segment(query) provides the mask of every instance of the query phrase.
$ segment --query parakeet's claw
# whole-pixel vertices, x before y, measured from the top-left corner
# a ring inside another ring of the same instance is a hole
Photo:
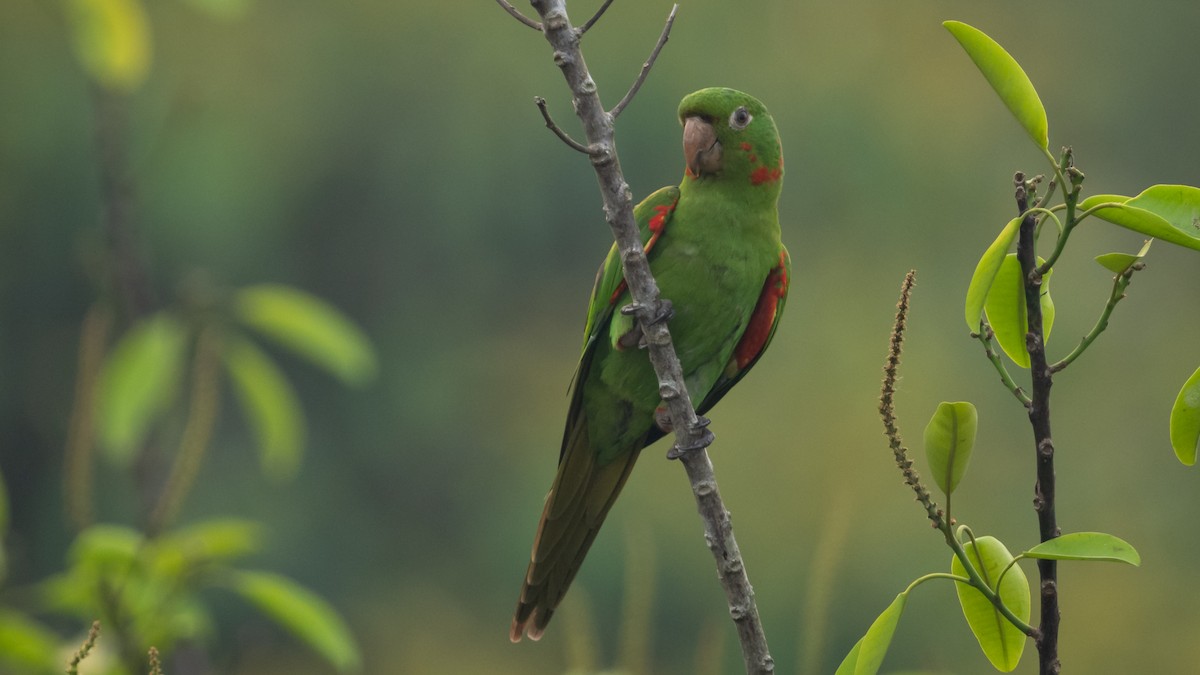
[[[686,453],[704,449],[711,445],[715,439],[715,435],[705,427],[710,423],[709,419],[697,416],[697,428],[701,430],[699,438],[694,442],[681,447],[678,442],[671,447],[667,453],[667,459],[677,459],[681,457]]]
[[[651,318],[647,321],[647,325],[654,325],[664,321],[670,321],[675,315],[672,302],[668,299],[662,298],[659,302],[658,312]]]
[[[647,325],[654,325],[664,321],[668,321],[674,317],[673,305],[669,299],[661,298],[659,301],[658,310],[654,315],[648,318],[643,318],[642,313],[646,307],[636,302],[631,303],[620,308],[620,313],[624,315],[635,315]]]

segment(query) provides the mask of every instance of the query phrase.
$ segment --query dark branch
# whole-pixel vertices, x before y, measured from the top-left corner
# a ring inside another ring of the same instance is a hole
[[[639,74],[625,95],[614,107],[610,113],[614,121],[631,101],[645,81],[658,56],[669,37],[678,8],[678,4],[674,4],[659,38],[648,59],[644,63]]]
[[[547,127],[561,140],[567,145],[573,149],[585,154],[591,155],[591,150],[586,146],[573,139],[555,123],[547,109],[546,100],[538,95],[535,99],[535,103],[539,109],[545,121]]]
[[[543,25],[529,18],[524,15],[506,0],[497,0],[498,4],[503,8],[511,15],[521,23],[531,28],[540,32],[543,30]]]
[[[1036,215],[1028,212],[1028,196],[1023,174],[1018,172],[1014,178],[1018,211],[1024,214],[1018,236],[1017,257],[1021,266],[1027,317],[1026,349],[1030,357],[1031,395],[1028,413],[1034,434],[1037,474],[1034,503],[1038,518],[1041,542],[1047,541],[1060,535],[1056,521],[1055,496],[1054,444],[1051,435],[1049,402],[1052,383],[1052,373],[1047,363],[1041,306],[1042,275],[1037,273],[1037,263],[1035,233]],[[1040,580],[1041,614],[1040,635],[1036,641],[1041,675],[1055,675],[1060,672],[1057,645],[1060,617],[1057,590],[1057,568],[1055,560],[1038,560]]]
[[[605,0],[605,1],[592,17],[576,30],[580,36],[588,31],[602,16],[611,4],[612,4],[613,0]]]

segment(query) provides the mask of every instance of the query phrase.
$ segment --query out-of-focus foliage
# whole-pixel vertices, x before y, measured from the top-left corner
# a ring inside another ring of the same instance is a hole
[[[142,84],[150,68],[151,34],[142,0],[61,0],[73,30],[72,45],[85,70],[102,86],[121,91],[132,91]]]
[[[235,516],[265,523],[271,544],[241,564],[294,578],[342,611],[361,646],[364,672],[455,672],[562,673],[574,665],[565,645],[584,628],[566,612],[541,643],[512,646],[504,639],[542,500],[552,477],[588,290],[610,242],[589,166],[546,131],[531,100],[542,94],[563,127],[575,131],[562,80],[544,40],[490,3],[255,1],[227,19],[196,11],[197,1],[144,3],[154,38],[151,70],[129,101],[127,140],[140,241],[163,300],[207,277],[235,289],[270,281],[313,292],[359,323],[378,349],[379,378],[362,390],[345,389],[289,351],[255,341],[288,379],[303,407],[306,452],[293,482],[264,482],[256,427],[242,422],[232,378],[224,378],[220,424],[180,523]],[[1034,461],[1025,420],[963,327],[962,298],[980,253],[1013,214],[1011,174],[1044,171],[1044,164],[940,23],[953,16],[985,29],[1024,63],[1054,121],[1054,141],[1081,149],[1094,193],[1132,195],[1151,183],[1200,182],[1199,89],[1193,87],[1200,5],[1174,2],[1014,3],[809,3],[769,2],[685,4],[653,73],[617,125],[618,150],[636,199],[679,179],[683,170],[675,108],[681,96],[704,86],[729,84],[763,99],[780,128],[789,167],[780,214],[798,275],[815,291],[793,299],[763,368],[713,411],[714,458],[780,669],[800,662],[801,609],[813,593],[831,592],[814,673],[831,673],[889,599],[918,572],[945,565],[928,528],[892,467],[875,415],[879,365],[900,279],[910,266],[920,270],[905,357],[898,407],[910,438],[940,400],[970,399],[983,410],[981,441],[954,505],[1017,551],[1038,543],[1029,495]],[[0,461],[13,504],[3,605],[18,603],[17,590],[60,570],[74,535],[61,516],[63,449],[81,317],[98,296],[103,243],[89,79],[73,53],[73,29],[56,2],[6,0],[0,14]],[[1193,251],[1158,244],[1103,337],[1055,391],[1055,439],[1061,455],[1059,514],[1069,528],[1117,531],[1138,547],[1143,566],[1063,566],[1063,662],[1078,672],[1183,672],[1200,660],[1194,580],[1196,475],[1173,458],[1166,413],[1196,360],[1200,317],[1180,290],[1200,287]],[[647,449],[576,582],[588,594],[597,670],[618,662],[626,532],[645,527],[657,556],[650,661],[653,673],[695,673],[698,653],[714,674],[733,671],[740,660],[685,481],[658,446]],[[332,671],[251,606],[216,592],[210,672],[265,674]],[[989,667],[962,621],[942,622],[952,591],[930,583],[907,606],[885,667],[935,673],[983,671]],[[1055,270],[1056,342],[1065,349],[1090,328],[1112,274],[1091,259],[1111,251],[1136,252],[1146,237],[1092,219]],[[617,1],[584,41],[604,101],[618,101],[659,33],[670,3]],[[133,514],[140,498],[126,472],[97,466],[98,500],[105,513]],[[826,523],[843,517],[853,528],[824,587],[807,585]],[[920,636],[931,625],[955,637],[937,649]],[[571,15],[589,15],[600,1],[571,0]],[[1015,672],[1037,672],[1028,657]]]
[[[164,313],[139,322],[124,335],[106,360],[97,394],[99,413],[97,417],[99,440],[113,459],[127,464],[144,441],[151,425],[158,416],[170,409],[178,392],[179,380],[183,370],[186,333],[184,327],[171,315]]]

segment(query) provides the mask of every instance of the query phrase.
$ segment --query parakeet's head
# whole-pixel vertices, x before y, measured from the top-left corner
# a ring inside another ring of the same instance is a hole
[[[733,89],[715,87],[700,90],[685,97],[680,104],[678,114],[684,127],[683,142],[686,166],[686,180],[713,181],[732,185],[749,185],[777,194],[783,173],[783,157],[777,129],[773,120],[761,102],[749,95]]]

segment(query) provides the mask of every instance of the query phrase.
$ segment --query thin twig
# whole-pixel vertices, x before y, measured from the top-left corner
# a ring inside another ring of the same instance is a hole
[[[191,398],[186,422],[181,436],[179,449],[170,473],[148,521],[147,530],[152,536],[162,531],[174,518],[195,481],[214,429],[219,409],[219,387],[220,357],[219,338],[214,329],[203,329],[197,338],[193,367]]]
[[[95,443],[96,390],[112,325],[112,311],[107,303],[96,303],[86,314],[81,328],[74,396],[68,427],[64,468],[64,501],[68,518],[77,530],[82,530],[94,522],[93,481],[93,454]]]
[[[561,140],[567,145],[573,149],[584,154],[591,155],[591,150],[571,137],[563,130],[557,124],[552,118],[547,108],[546,100],[540,96],[536,96],[534,100],[542,115],[546,125]]]
[[[1125,291],[1132,279],[1133,272],[1144,269],[1144,263],[1137,263],[1115,277],[1112,292],[1097,322],[1071,353],[1050,366],[1051,373],[1061,372],[1083,353],[1107,327],[1112,313],[1117,303],[1126,297]]]
[[[543,30],[543,25],[529,18],[524,15],[506,0],[497,0],[498,4],[507,12],[521,23],[531,28],[540,32]]]
[[[970,334],[979,340],[984,347],[986,355],[997,371],[1003,384],[1027,409],[1030,404],[1030,398],[1025,392],[1013,379],[996,350],[992,341],[994,333],[988,322],[983,321],[980,332]]]
[[[92,92],[95,132],[103,206],[103,221],[113,285],[123,319],[128,323],[143,317],[153,309],[155,298],[137,249],[138,240],[136,218],[137,202],[135,188],[129,174],[126,144],[128,106],[126,98],[120,94],[107,91],[97,85]]]
[[[674,4],[671,10],[658,40],[649,57],[643,64],[641,71],[625,95],[610,112],[611,117],[615,120],[634,97],[646,79],[664,45],[668,40],[678,8],[678,4]]]
[[[588,31],[601,17],[612,3],[614,0],[605,0],[601,7],[597,10],[593,16],[580,27],[577,30],[578,34],[582,35]]]
[[[664,317],[668,313],[648,264],[634,217],[631,191],[621,171],[613,139],[613,116],[605,111],[579,48],[579,33],[571,27],[563,0],[531,0],[543,23],[543,32],[572,93],[574,108],[582,123],[591,152],[591,162],[599,180],[606,219],[617,242],[624,277],[634,301],[632,306],[644,333],[650,360],[660,384],[660,394],[668,409],[676,440],[672,452],[678,454],[687,472],[705,528],[705,536],[718,567],[719,574],[738,633],[747,673],[763,674],[774,673],[774,661],[770,655],[748,577],[705,449],[713,438],[695,412]]]

